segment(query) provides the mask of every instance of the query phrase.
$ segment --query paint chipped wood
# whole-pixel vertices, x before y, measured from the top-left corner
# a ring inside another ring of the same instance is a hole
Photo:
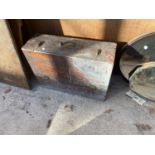
[[[22,48],[22,50],[28,61],[32,69],[38,80],[42,83],[53,86],[61,87],[64,91],[70,90],[73,92],[77,92],[82,95],[91,97],[103,100],[105,97],[108,87],[114,63],[116,47],[115,43],[99,41],[96,41],[81,39],[65,37],[60,37],[52,35],[40,35],[29,40]]]

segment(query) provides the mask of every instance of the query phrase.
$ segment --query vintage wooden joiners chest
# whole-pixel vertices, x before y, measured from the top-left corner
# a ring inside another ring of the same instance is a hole
[[[114,63],[115,54],[116,50],[116,44],[109,42],[97,41],[81,39],[65,37],[61,37],[52,35],[40,35],[29,40],[22,48],[22,50],[30,65],[35,75],[40,82],[51,87],[56,88],[61,88],[60,90],[67,92],[79,94],[85,96],[90,97],[101,100],[104,100],[109,84]]]

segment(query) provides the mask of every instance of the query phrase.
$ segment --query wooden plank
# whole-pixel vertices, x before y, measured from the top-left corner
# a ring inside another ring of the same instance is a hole
[[[126,42],[127,42],[137,36],[147,32],[150,31],[154,31],[155,29],[155,20],[147,20],[123,19],[124,20],[119,19],[115,19],[99,20],[84,20],[78,19],[80,20],[60,20],[64,35],[68,35],[82,37],[97,39],[103,39],[107,41]]]
[[[4,82],[17,86],[23,87],[25,88],[29,88],[29,87],[25,73],[23,69],[22,63],[21,63],[20,59],[15,43],[12,35],[7,22],[6,20],[0,20],[0,49],[1,53],[0,58],[0,81]]]
[[[96,39],[101,39],[107,41],[123,42],[127,42],[132,39],[144,33],[152,31],[155,31],[155,19],[65,19],[55,20],[57,19],[51,20],[45,20],[41,19],[43,20],[24,20],[26,25],[25,28],[28,32],[29,37],[36,33],[44,33],[60,35],[64,35],[78,37]]]

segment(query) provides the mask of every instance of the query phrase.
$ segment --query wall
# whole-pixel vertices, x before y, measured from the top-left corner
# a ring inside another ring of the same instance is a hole
[[[29,37],[36,33],[47,33],[52,34],[63,35],[79,37],[95,39],[100,39],[108,41],[123,42],[127,42],[135,37],[147,32],[154,31],[155,29],[155,19],[150,19],[152,20],[146,19],[139,19],[141,20],[133,19],[122,19],[124,20],[118,19],[103,19],[105,20],[99,19],[95,20],[91,19],[87,20],[83,19],[83,20],[78,19],[74,20],[65,20],[67,19],[59,20],[56,19],[52,20],[24,20],[25,27],[28,38]]]

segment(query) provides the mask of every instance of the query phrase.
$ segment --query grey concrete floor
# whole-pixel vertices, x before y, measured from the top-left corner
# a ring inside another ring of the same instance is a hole
[[[155,134],[155,107],[153,102],[147,101],[147,106],[141,106],[124,94],[129,90],[128,85],[120,76],[112,76],[112,78],[107,96],[106,101],[102,102],[91,99],[65,93],[37,85],[31,90],[26,90],[1,83],[0,84],[0,134],[48,134],[70,134],[74,135],[81,134],[148,134]]]

